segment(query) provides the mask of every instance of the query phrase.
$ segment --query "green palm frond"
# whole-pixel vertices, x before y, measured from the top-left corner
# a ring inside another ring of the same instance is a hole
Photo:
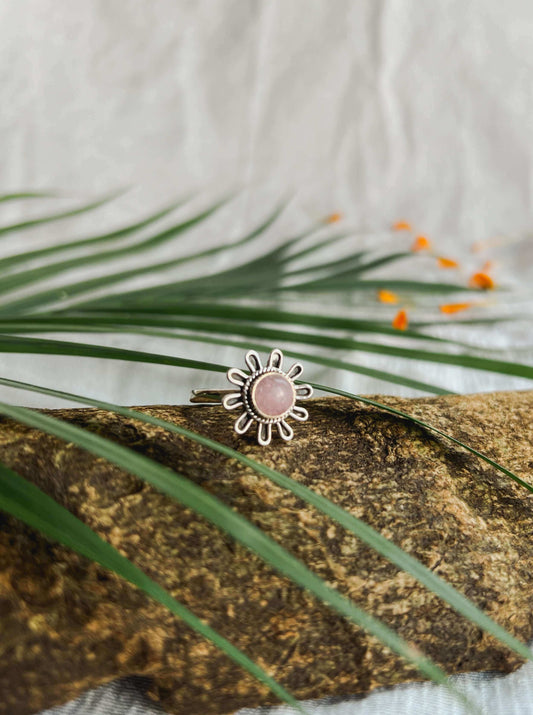
[[[48,198],[57,197],[57,194],[52,192],[27,191],[25,192],[18,192],[14,193],[0,194],[0,203],[4,203],[18,201],[27,199],[44,198]]]
[[[260,667],[226,639],[195,615],[185,606],[172,597],[168,592],[76,517],[37,487],[6,466],[0,463],[0,507],[4,510],[42,533],[51,539],[64,545],[122,577],[160,603],[202,636],[214,644],[239,665],[264,684],[281,699],[296,708],[302,713],[306,712],[291,695]]]
[[[213,221],[229,200],[224,199],[193,215],[153,231],[152,226],[184,208],[179,200],[137,222],[109,232],[21,252],[0,259],[0,268],[5,274],[0,285],[0,353],[85,356],[222,372],[228,368],[196,359],[195,355],[181,357],[34,335],[39,334],[84,334],[146,335],[233,347],[268,349],[283,343],[286,354],[329,368],[367,376],[433,394],[446,394],[449,389],[343,359],[342,353],[348,351],[458,367],[533,380],[533,366],[490,357],[475,347],[430,334],[433,326],[443,321],[422,321],[404,332],[395,330],[386,320],[352,315],[349,304],[371,306],[375,289],[390,288],[415,301],[421,296],[470,296],[479,292],[456,283],[380,277],[382,272],[421,258],[405,251],[387,252],[342,246],[349,237],[317,222],[272,248],[263,249],[264,238],[285,207],[277,207],[257,226],[239,239],[204,247],[196,237],[193,251],[186,239],[189,230]],[[388,646],[415,664],[425,676],[446,683],[445,674],[426,657],[415,652],[391,630],[331,588],[269,537],[192,482],[117,444],[30,410],[0,402],[0,413],[73,442],[139,476],[216,524],[290,578],[354,622],[378,636]],[[524,658],[532,658],[529,650],[457,591],[408,554],[338,506],[284,475],[200,435],[117,405],[5,378],[0,384],[90,404],[175,431],[238,460],[314,505],[367,543]],[[38,520],[43,506],[50,508],[50,498],[4,467],[1,472],[0,508],[130,580],[213,641],[290,704],[295,701],[260,668],[203,624],[89,529],[56,504],[53,521]],[[533,492],[533,488],[505,467],[448,434],[405,413],[332,386],[316,384],[316,388],[371,404],[429,429],[471,453]],[[0,227],[0,237],[68,219],[100,207],[114,197],[106,197],[79,207]],[[35,192],[0,195],[0,202],[42,198],[49,203],[54,196]],[[91,267],[99,271],[97,276],[75,281],[75,271]],[[305,302],[306,310],[286,310],[285,305],[295,298]],[[116,263],[137,258],[143,264],[117,268]],[[130,282],[142,276],[149,285],[130,288]],[[156,252],[164,246],[173,253],[161,261]],[[463,323],[498,320],[489,317],[463,319]],[[312,353],[293,348],[299,345],[312,345]],[[211,268],[214,256],[220,259],[222,268]],[[245,257],[248,247],[256,250],[251,258]]]
[[[176,433],[226,456],[236,460],[294,494],[331,518],[373,548],[399,568],[411,574],[425,586],[446,601],[460,613],[500,640],[527,660],[532,657],[528,648],[509,634],[449,584],[377,531],[330,500],[287,476],[227,446],[175,424],[132,409],[71,393],[0,378],[0,385],[32,391],[102,409]],[[340,394],[366,403],[407,419],[446,438],[450,439],[445,433],[397,409],[388,407],[374,400],[363,398],[338,390],[330,390],[335,394]],[[456,439],[451,438],[454,443],[481,458],[510,478],[533,491],[533,487],[527,485],[516,475],[498,463]],[[316,389],[331,391],[322,385],[315,385]]]
[[[186,201],[182,200],[173,203],[159,211],[133,224],[129,224],[118,229],[98,235],[54,245],[50,245],[44,248],[19,253],[0,259],[0,270],[12,269],[19,264],[27,264],[31,261],[48,257],[58,253],[67,253],[84,248],[100,247],[133,234],[162,219],[174,211]],[[34,273],[32,280],[36,280],[45,277]],[[23,275],[28,276],[29,271],[25,270]],[[49,271],[51,267],[47,265],[45,270]],[[60,271],[56,270],[49,275],[60,272]]]
[[[107,204],[123,192],[115,192],[102,198],[69,210],[34,218],[11,224],[4,225],[0,225],[0,237],[4,237],[9,234],[17,233],[46,224],[68,219],[91,211]],[[39,198],[38,194],[24,193],[4,195],[4,201],[26,198]]]
[[[301,562],[250,522],[187,478],[129,449],[75,426],[22,407],[17,407],[0,402],[0,413],[29,426],[34,427],[84,448],[146,481],[205,518],[248,548],[258,554],[263,560],[349,620],[379,638],[382,643],[411,663],[426,677],[445,686],[460,700],[470,708],[475,706],[449,682],[445,672],[430,659],[414,648],[382,622],[361,609],[352,601],[330,586]],[[528,649],[517,641],[517,647],[528,654]],[[282,687],[277,685],[277,693],[286,698]],[[8,511],[9,504],[4,505],[0,500],[0,505]],[[513,637],[506,634],[509,642]],[[499,628],[495,623],[490,627]],[[94,551],[89,555],[94,559]]]

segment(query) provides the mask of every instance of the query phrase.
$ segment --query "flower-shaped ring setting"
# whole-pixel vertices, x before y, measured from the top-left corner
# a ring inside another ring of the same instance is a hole
[[[313,390],[310,385],[294,383],[303,374],[303,366],[299,363],[295,363],[285,372],[283,368],[283,355],[281,350],[273,349],[264,367],[256,350],[249,350],[244,357],[249,373],[237,368],[228,369],[227,378],[236,388],[226,391],[194,391],[192,400],[196,402],[204,401],[201,396],[223,392],[222,403],[227,411],[241,411],[234,424],[235,433],[244,435],[255,423],[257,426],[257,438],[260,445],[265,446],[271,443],[274,426],[282,440],[289,441],[295,436],[293,429],[287,420],[291,418],[299,422],[307,421],[309,415],[305,408],[296,404],[297,400],[307,399],[312,396]]]

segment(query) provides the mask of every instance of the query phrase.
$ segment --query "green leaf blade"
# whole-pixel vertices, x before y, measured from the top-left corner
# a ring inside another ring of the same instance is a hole
[[[29,525],[49,538],[62,544],[122,577],[160,603],[194,630],[215,645],[240,666],[271,689],[280,699],[295,707],[302,713],[306,712],[293,697],[258,665],[251,660],[230,642],[196,616],[187,608],[107,542],[102,539],[91,529],[33,484],[12,470],[0,463],[0,509]]]
[[[471,601],[415,558],[410,555],[363,521],[325,497],[285,475],[227,446],[175,424],[142,412],[103,401],[75,394],[0,378],[0,384],[10,387],[20,388],[96,407],[176,433],[220,453],[245,465],[274,482],[279,486],[290,491],[328,516],[373,548],[399,568],[411,574],[425,586],[448,603],[462,615],[471,620],[524,658],[533,660],[533,656],[528,648],[488,616]],[[414,419],[405,413],[392,409],[393,414],[398,414],[426,428],[435,429],[423,422]],[[373,400],[360,398],[363,402],[380,407],[387,407]],[[438,434],[450,439],[449,435],[437,430]],[[491,464],[497,468],[502,466],[490,459]],[[460,446],[465,447],[460,441],[451,439]],[[351,394],[340,392],[346,396]]]
[[[207,519],[241,543],[255,552],[278,571],[356,624],[378,637],[383,643],[410,662],[425,676],[445,686],[471,708],[471,703],[450,684],[446,675],[435,663],[408,644],[385,624],[368,614],[327,584],[275,541],[203,489],[176,472],[172,472],[149,459],[117,444],[72,425],[22,407],[16,407],[0,401],[0,413],[11,418],[78,445],[139,477]]]
[[[118,196],[122,191],[113,193],[95,201],[88,203],[76,208],[54,214],[42,216],[34,219],[30,219],[5,226],[0,226],[0,237],[25,230],[42,225],[71,218],[96,209],[108,203]]]

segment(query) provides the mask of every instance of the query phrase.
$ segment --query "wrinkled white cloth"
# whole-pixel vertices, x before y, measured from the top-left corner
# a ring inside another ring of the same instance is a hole
[[[410,0],[129,0],[126,4],[110,1],[4,0],[0,5],[0,190],[55,188],[77,198],[131,186],[131,191],[99,212],[2,242],[2,254],[97,232],[138,219],[174,198],[198,191],[217,197],[232,188],[246,189],[243,197],[186,239],[190,247],[235,239],[283,197],[295,195],[292,209],[268,235],[266,242],[277,242],[310,221],[339,210],[358,232],[380,233],[395,219],[409,218],[416,230],[429,235],[446,255],[464,257],[471,243],[498,235],[526,238],[533,222],[533,6],[525,0],[445,0],[435,4]],[[218,385],[217,377],[194,372],[185,376],[172,368],[66,358],[0,356],[1,373],[15,379],[22,379],[127,404],[142,404],[186,400],[189,387]],[[312,713],[363,715],[459,713],[448,694],[430,685],[412,685],[341,704],[308,706]],[[533,714],[533,673],[529,665],[509,677],[489,680],[477,675],[460,679],[492,715]],[[397,371],[462,392],[526,386],[523,381],[359,355],[361,363]],[[53,713],[59,715],[136,715],[157,711],[129,686],[113,684]],[[532,274],[532,241],[524,240],[499,253],[505,275],[529,287]],[[239,352],[161,340],[150,349],[230,363]],[[366,378],[320,373],[320,379],[360,393],[383,390],[383,385]],[[498,348],[506,350],[529,339],[522,328],[510,327],[497,335]],[[145,338],[104,336],[100,341],[143,350]],[[27,208],[17,204],[2,207],[1,223],[19,219]],[[21,404],[57,406],[48,398],[16,395]],[[485,333],[471,331],[467,337],[484,345]],[[93,275],[95,270],[76,273],[75,280]],[[391,386],[389,392],[409,394],[403,387]],[[43,213],[38,205],[30,207],[35,216]],[[160,255],[173,254],[169,246]]]

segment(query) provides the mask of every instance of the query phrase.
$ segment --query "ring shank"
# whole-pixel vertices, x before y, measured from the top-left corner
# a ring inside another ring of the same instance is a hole
[[[226,389],[227,390],[219,389],[196,389],[191,392],[190,402],[197,404],[220,404],[224,395],[234,393],[236,390]]]

